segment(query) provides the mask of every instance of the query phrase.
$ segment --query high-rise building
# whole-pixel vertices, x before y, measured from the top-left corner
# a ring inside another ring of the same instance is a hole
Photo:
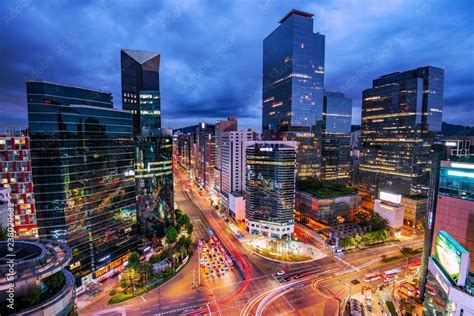
[[[28,114],[31,143],[31,161],[33,176],[37,220],[40,238],[50,239],[65,242],[71,247],[73,256],[70,267],[75,277],[79,293],[91,280],[103,278],[122,268],[129,255],[137,246],[136,229],[136,189],[134,177],[134,155],[132,117],[130,112],[112,109],[112,93],[40,81],[27,81]]]
[[[252,141],[247,144],[246,155],[245,217],[246,229],[252,234],[261,234],[269,237],[280,238],[290,237],[294,231],[295,186],[296,156],[295,143],[288,141]]]
[[[230,117],[226,120],[221,120],[216,123],[215,132],[216,146],[215,144],[216,160],[214,174],[214,192],[219,195],[221,183],[221,175],[222,171],[221,162],[221,135],[226,132],[233,131],[237,131],[237,117]]]
[[[155,52],[150,52],[122,49],[121,52],[121,64],[122,86],[122,105],[124,110],[132,111],[134,131],[135,134],[140,134],[142,125],[141,120],[145,114],[140,111],[140,91],[154,91],[159,99],[159,76],[160,54]],[[152,110],[159,112],[153,115],[159,115],[160,107],[156,108]]]
[[[137,212],[142,236],[149,239],[153,236],[152,224],[158,220],[164,220],[173,221],[174,200],[173,195],[172,144],[172,137],[161,129],[161,100],[159,82],[160,53],[129,50],[121,50],[122,84],[122,97],[123,109],[132,112],[135,149],[135,174],[137,189]]]
[[[135,136],[135,176],[137,187],[137,215],[142,236],[151,239],[153,236],[153,225],[159,220],[167,220],[173,223],[174,219],[173,170],[172,161],[172,136],[163,131],[157,131],[162,133]]]
[[[0,156],[1,165],[0,176],[1,181],[0,186],[1,187],[10,189],[11,202],[14,209],[14,228],[18,238],[36,238],[38,235],[38,231],[36,219],[35,203],[33,189],[33,183],[30,156],[30,140],[26,128],[5,128],[0,131],[0,152],[3,152]]]
[[[321,179],[327,181],[342,182],[346,184],[350,182],[350,166],[351,134],[352,104],[352,99],[345,97],[343,93],[325,91],[323,105],[323,115],[321,163]]]
[[[320,177],[321,129],[323,107],[325,36],[314,32],[312,14],[292,9],[284,18],[279,21],[280,25],[263,41],[263,91],[262,114],[262,131],[264,140],[278,140],[297,141],[297,178]]]
[[[363,198],[362,207],[368,210],[373,210],[373,203],[380,190],[400,194],[404,196],[421,195],[426,195],[429,188],[430,162],[429,156],[431,145],[437,132],[441,130],[441,123],[443,96],[444,70],[439,68],[429,66],[403,72],[398,72],[379,77],[373,81],[373,88],[363,90],[359,187],[359,193]]]
[[[203,122],[196,128],[196,143],[197,147],[196,156],[196,179],[199,185],[204,189],[209,192],[214,189],[213,178],[216,158],[215,145],[216,145],[215,138],[215,125],[209,124]]]
[[[9,229],[10,217],[11,196],[11,192],[10,187],[0,187],[0,228],[3,229]]]
[[[220,151],[221,155],[221,174],[220,197],[220,208],[234,218],[242,220],[241,216],[237,216],[235,209],[232,209],[229,204],[229,195],[232,194],[242,196],[245,189],[245,154],[247,141],[248,142],[256,139],[256,133],[252,130],[248,130],[244,131],[235,131],[225,132],[221,134],[220,139],[221,147]]]

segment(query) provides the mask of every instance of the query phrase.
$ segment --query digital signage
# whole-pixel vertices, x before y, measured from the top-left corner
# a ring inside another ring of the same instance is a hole
[[[438,233],[435,250],[435,257],[440,265],[446,273],[446,276],[450,278],[458,285],[464,285],[465,283],[469,267],[470,258],[469,257],[469,252],[463,247],[446,232],[442,230]]]
[[[395,194],[383,191],[380,191],[380,198],[381,200],[391,202],[396,204],[400,204],[401,202],[401,195],[399,194]]]

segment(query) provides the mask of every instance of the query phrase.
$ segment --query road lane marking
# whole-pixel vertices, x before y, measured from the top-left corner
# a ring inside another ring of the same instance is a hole
[[[140,297],[145,303],[147,301],[143,296],[142,294]]]

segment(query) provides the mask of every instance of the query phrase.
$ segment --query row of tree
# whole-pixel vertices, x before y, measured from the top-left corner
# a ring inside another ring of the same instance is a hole
[[[390,239],[390,235],[387,228],[381,229],[369,232],[362,235],[357,235],[353,237],[345,237],[340,239],[340,247],[344,249],[349,249],[358,248],[362,246],[366,246],[384,242]]]

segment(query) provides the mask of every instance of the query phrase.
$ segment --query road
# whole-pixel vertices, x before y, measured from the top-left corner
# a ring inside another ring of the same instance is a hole
[[[292,265],[272,262],[255,255],[242,245],[224,221],[210,205],[208,200],[197,193],[196,189],[184,190],[180,185],[186,177],[180,168],[175,168],[175,202],[179,208],[189,216],[194,226],[194,232],[197,238],[208,238],[207,228],[211,228],[240,268],[232,278],[204,283],[201,287],[193,287],[193,281],[196,282],[198,267],[197,251],[180,273],[164,285],[132,300],[112,306],[105,306],[107,297],[79,310],[80,315],[169,315],[192,314],[246,315],[335,315],[338,311],[339,302],[348,295],[350,280],[356,278],[360,279],[362,275],[375,269],[384,271],[399,263],[384,264],[380,262],[382,254],[389,256],[399,255],[401,247],[420,247],[422,240],[411,240],[396,244],[391,244],[338,255],[331,254],[314,262]],[[274,276],[275,272],[283,269],[288,270],[287,274],[301,274],[303,278],[284,283]],[[323,282],[320,289],[317,282]],[[353,291],[361,291],[354,287]],[[339,275],[343,272],[348,272],[344,275]]]

